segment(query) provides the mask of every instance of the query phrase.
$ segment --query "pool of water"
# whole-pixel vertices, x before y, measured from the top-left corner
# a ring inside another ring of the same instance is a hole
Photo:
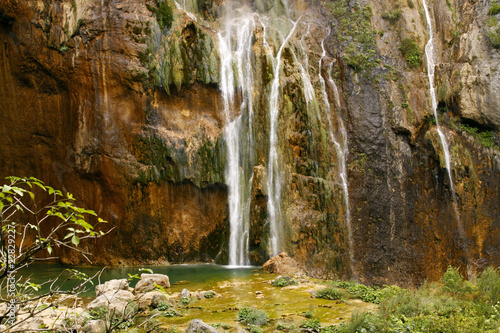
[[[249,276],[253,273],[261,270],[260,267],[234,267],[211,264],[200,264],[155,266],[131,267],[71,267],[54,264],[33,264],[16,273],[17,277],[29,278],[31,282],[42,285],[42,292],[49,290],[49,286],[46,282],[57,277],[62,273],[59,281],[67,280],[68,274],[64,272],[68,269],[75,269],[88,275],[91,276],[103,270],[99,278],[95,278],[93,281],[95,285],[114,279],[121,279],[136,275],[141,276],[140,268],[150,269],[155,273],[168,275],[173,289],[179,289],[175,286],[190,285],[210,285],[220,281],[236,278],[244,278]],[[79,280],[73,279],[63,284],[63,290],[69,290]],[[83,297],[95,296],[93,285],[89,290],[81,295]],[[134,278],[130,280],[130,286],[133,288],[139,279]]]
[[[326,281],[311,279],[302,280],[299,285],[281,288],[273,286],[270,282],[278,276],[262,271],[260,267],[233,268],[214,264],[195,264],[191,265],[145,266],[154,272],[168,275],[172,286],[165,290],[171,304],[179,315],[172,317],[161,315],[155,317],[159,325],[171,332],[184,331],[191,319],[200,319],[209,324],[229,328],[224,330],[232,333],[241,331],[246,327],[237,321],[239,310],[245,307],[255,307],[266,312],[269,318],[269,323],[263,327],[263,333],[273,333],[279,325],[295,326],[294,332],[300,330],[300,326],[306,319],[306,313],[310,313],[325,326],[336,324],[348,319],[354,311],[374,311],[376,306],[351,299],[331,301],[312,297],[314,291],[325,287]],[[29,277],[32,282],[40,284],[52,279],[68,268],[76,269],[89,275],[95,274],[102,268],[96,267],[69,267],[53,264],[36,264],[18,272],[18,276]],[[103,270],[99,281],[95,280],[94,285],[113,279],[126,278],[130,275],[140,275],[139,267],[108,267]],[[192,298],[190,304],[181,304],[180,293],[185,288],[195,293],[202,290],[212,290],[216,292],[216,297],[208,299]],[[135,323],[140,324],[159,311],[151,309],[136,316]],[[90,286],[90,290],[83,294],[83,303],[89,302],[95,295],[94,286]],[[129,286],[135,286],[137,279],[132,279]],[[63,288],[70,288],[72,284],[66,284]],[[43,290],[47,290],[49,286],[44,286]]]

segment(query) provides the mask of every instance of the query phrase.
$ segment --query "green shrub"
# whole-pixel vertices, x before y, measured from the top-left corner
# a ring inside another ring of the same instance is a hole
[[[398,294],[394,296],[384,300],[380,304],[379,309],[381,314],[387,316],[393,315],[414,316],[418,315],[422,309],[422,305],[419,298],[415,294],[413,291],[407,290],[403,290]]]
[[[245,307],[238,312],[238,321],[244,324],[249,325],[254,325],[261,326],[267,324],[269,320],[268,315],[264,311],[251,307]]]
[[[248,331],[252,333],[262,333],[263,331],[263,330],[260,326],[252,325],[248,325],[247,328]]]
[[[493,1],[491,4],[491,6],[488,12],[489,15],[495,15],[499,13],[500,13],[500,6],[497,1]]]
[[[314,316],[312,309],[307,310],[304,314],[303,314],[305,318],[313,318]]]
[[[175,309],[171,308],[169,309],[167,309],[163,311],[163,316],[166,317],[173,317],[180,316],[180,315]]]
[[[186,306],[195,301],[195,299],[188,297],[182,297],[179,302],[180,305],[182,306]]]
[[[382,14],[382,18],[388,21],[392,24],[394,24],[398,22],[400,20],[401,16],[401,10],[397,8],[390,11],[387,11]]]
[[[485,130],[481,131],[476,127],[465,124],[460,124],[460,128],[465,131],[469,134],[471,135],[484,146],[488,148],[497,148],[495,142],[494,133],[491,131]]]
[[[411,0],[407,0],[407,5],[408,3],[409,8],[412,8],[412,10],[415,6],[414,2]]]
[[[278,287],[283,287],[291,285],[298,285],[299,282],[295,279],[289,276],[285,275],[286,276],[280,276],[274,280],[272,281],[272,285]]]
[[[210,299],[214,297],[215,296],[213,292],[209,291],[205,293],[204,296],[205,298]]]
[[[170,303],[166,302],[160,302],[157,307],[156,309],[160,311],[164,311],[167,310],[173,306]]]
[[[359,298],[365,302],[369,302],[379,304],[381,297],[385,295],[384,291],[377,287],[371,288],[371,287],[360,284],[350,281],[338,281],[333,284],[340,288],[347,290],[349,294],[350,294],[355,298]],[[396,286],[386,287],[387,288],[393,288]]]
[[[488,267],[487,269],[483,271],[481,275],[477,280],[477,282],[481,296],[490,304],[495,304],[500,301],[500,276],[497,269],[492,267]]]
[[[315,331],[319,331],[320,329],[320,322],[318,319],[312,318],[314,319],[309,319],[302,322],[300,326],[302,328]]]
[[[318,298],[331,300],[335,300],[342,299],[344,295],[343,295],[341,291],[335,288],[329,287],[327,287],[327,288],[319,290],[316,292],[315,297]]]
[[[377,317],[373,314],[368,312],[359,313],[355,312],[352,316],[349,322],[343,322],[341,325],[337,326],[334,332],[339,333],[351,333],[366,332],[364,333],[373,332],[382,332],[385,327],[381,324]],[[394,330],[394,332],[413,332],[411,329],[402,331]]]
[[[407,64],[410,68],[415,68],[419,67],[422,63],[421,58],[421,52],[419,46],[413,38],[406,38],[401,41],[399,49],[404,57]]]
[[[441,283],[443,283],[444,289],[448,291],[456,294],[461,293],[462,289],[463,282],[463,278],[459,271],[459,269],[451,266],[448,266],[448,268],[441,279]]]
[[[277,328],[277,330],[285,331],[286,332],[294,330],[296,327],[296,325],[292,323],[288,325],[283,324],[279,323],[276,328]]]

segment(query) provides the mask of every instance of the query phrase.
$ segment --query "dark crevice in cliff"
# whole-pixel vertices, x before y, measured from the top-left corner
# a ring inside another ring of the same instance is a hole
[[[6,29],[10,29],[14,23],[15,19],[12,17],[5,14],[3,10],[0,9],[0,27]]]

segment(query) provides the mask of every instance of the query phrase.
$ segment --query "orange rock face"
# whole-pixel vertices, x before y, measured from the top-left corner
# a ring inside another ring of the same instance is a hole
[[[147,70],[137,57],[147,46],[139,36],[156,24],[156,18],[143,1],[126,1],[119,4],[96,6],[91,3],[65,1],[48,4],[30,2],[4,1],[0,7],[0,64],[0,131],[4,137],[0,148],[1,178],[10,175],[33,175],[56,187],[72,192],[83,205],[90,207],[109,222],[107,228],[116,227],[105,239],[92,243],[93,263],[108,264],[133,264],[149,262],[213,261],[221,251],[226,229],[226,189],[216,165],[209,170],[197,167],[203,160],[207,165],[221,130],[218,107],[219,92],[211,86],[195,85],[189,90],[183,88],[171,96],[158,87],[146,88],[138,76]],[[62,260],[68,263],[84,263],[83,259],[70,253],[62,253]]]
[[[369,1],[370,31],[363,35],[366,43],[373,39],[373,46],[344,44],[356,36],[340,36],[342,22],[316,1],[290,1],[290,5],[304,17],[282,53],[277,146],[282,183],[283,247],[310,276],[354,278],[366,283],[419,285],[426,279],[438,279],[450,264],[471,276],[488,265],[500,266],[500,150],[486,147],[459,125],[468,124],[499,141],[498,94],[498,52],[479,35],[486,23],[486,11],[474,2],[465,0],[454,14],[444,3],[433,3],[436,26],[438,62],[451,61],[437,66],[436,81],[443,131],[450,144],[451,166],[456,194],[453,198],[430,104],[425,68],[409,68],[399,49],[402,38],[413,37],[423,53],[427,28],[417,9],[402,5],[402,20],[394,25],[381,17],[394,3],[388,1]],[[111,233],[99,241],[82,243],[92,254],[93,264],[120,265],[197,261],[227,263],[229,238],[228,193],[225,177],[227,143],[223,137],[225,122],[219,85],[219,63],[218,38],[222,1],[200,1],[196,21],[175,7],[173,21],[159,11],[157,0],[89,1],[85,0],[37,1],[1,0],[0,11],[0,176],[35,176],[54,187],[73,193],[78,201],[107,220]],[[252,36],[254,143],[253,160],[248,172],[251,177],[249,256],[253,264],[262,264],[269,256],[268,180],[269,132],[269,99],[275,63],[283,32],[257,25]],[[346,166],[350,219],[340,174],[341,164],[330,130],[337,136],[344,121],[347,138]],[[280,13],[279,2],[254,2],[258,11]],[[84,259],[69,252],[57,253],[66,264],[85,263]],[[349,16],[362,12],[356,1],[344,1]],[[306,72],[310,77],[313,97],[306,97]],[[454,22],[469,22],[457,33]],[[364,60],[373,62],[373,67],[362,68]],[[235,104],[240,103],[241,94],[235,93]]]

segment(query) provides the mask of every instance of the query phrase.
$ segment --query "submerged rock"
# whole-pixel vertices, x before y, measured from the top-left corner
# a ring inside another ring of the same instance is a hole
[[[306,275],[304,271],[296,260],[288,256],[288,254],[283,252],[274,257],[270,258],[263,266],[262,269],[265,271],[276,274],[284,274],[292,276],[301,276]]]

